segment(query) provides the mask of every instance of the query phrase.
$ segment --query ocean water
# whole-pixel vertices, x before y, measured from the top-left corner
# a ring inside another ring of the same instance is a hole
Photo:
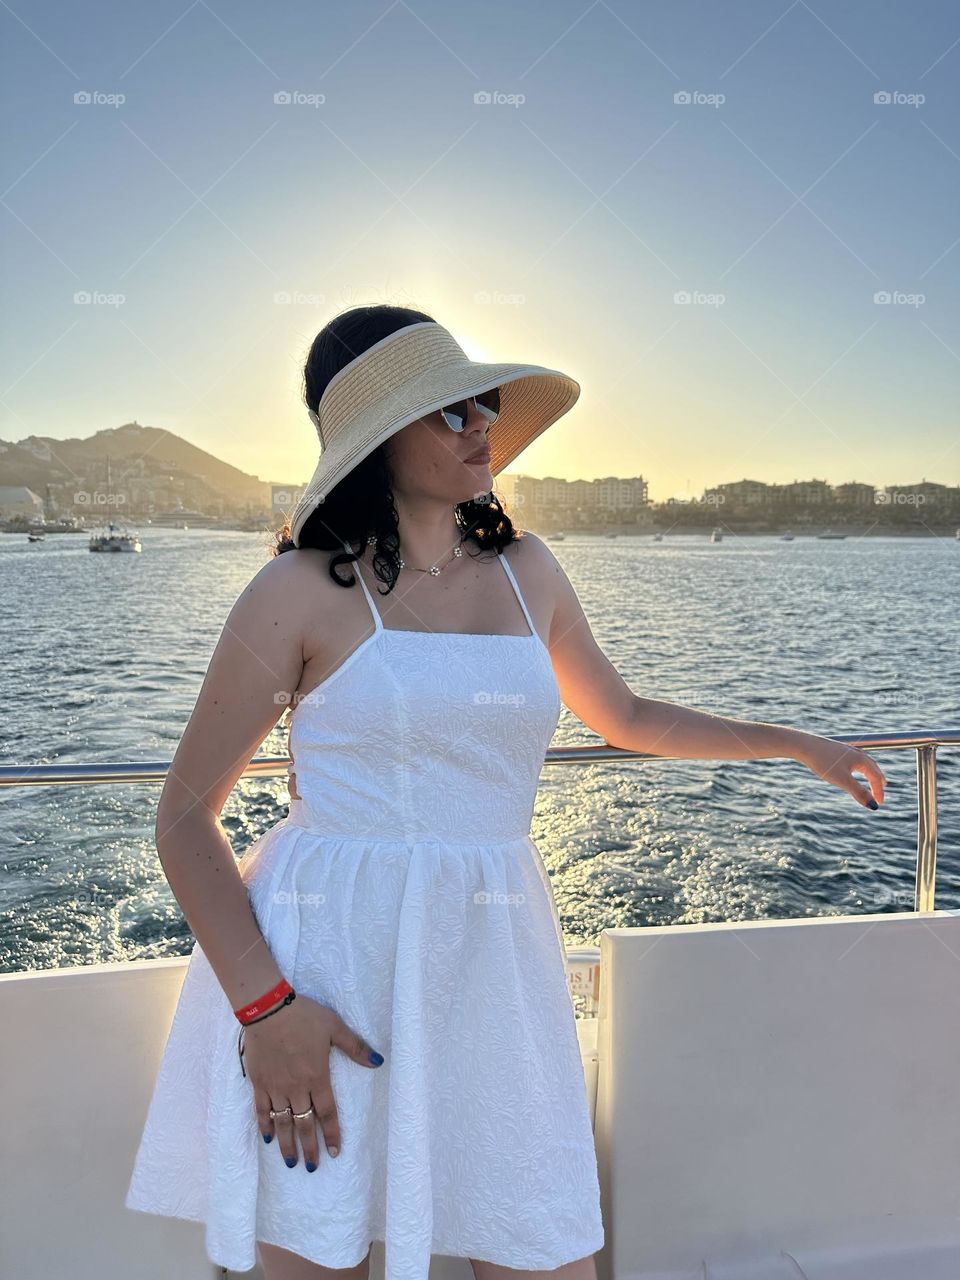
[[[960,541],[871,538],[831,542],[730,536],[714,547],[703,537],[568,537],[551,546],[573,582],[601,647],[636,693],[734,717],[780,723],[827,734],[958,729]],[[889,781],[886,805],[873,813],[794,762],[657,761],[544,768],[532,832],[550,872],[568,943],[596,943],[604,927],[905,910],[912,908],[916,842],[915,754],[902,751],[876,753]],[[91,556],[83,536],[53,536],[34,546],[18,535],[0,535],[3,724],[0,759],[3,764],[169,760],[194,703],[207,663],[231,605],[267,557],[264,534],[145,529],[143,555]],[[152,838],[159,784],[0,789],[0,972],[186,954],[194,941],[159,866]],[[937,907],[960,908],[960,752],[943,747],[939,763],[940,807]],[[286,781],[282,778],[240,782],[222,818],[237,855],[286,812]],[[553,745],[600,741],[565,709]],[[263,744],[262,753],[284,754],[286,734],[278,727]]]

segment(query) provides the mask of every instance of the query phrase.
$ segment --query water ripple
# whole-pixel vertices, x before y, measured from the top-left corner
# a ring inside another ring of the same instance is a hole
[[[575,584],[600,645],[635,693],[733,717],[783,723],[825,734],[956,727],[960,665],[955,617],[960,584],[960,545],[935,539],[852,539],[836,543],[729,537],[717,547],[695,538],[609,540],[570,536],[553,548]],[[911,908],[917,833],[913,752],[878,755],[890,781],[887,804],[874,815],[791,761],[629,763],[544,769],[532,831],[550,872],[568,941],[594,943],[607,927],[900,910]],[[50,535],[41,547],[0,535],[0,586],[4,599],[4,730],[0,759],[17,764],[162,759],[173,755],[228,609],[265,560],[261,535],[156,530],[148,533],[142,557],[91,557],[79,539]],[[0,791],[0,971],[185,954],[193,939],[162,873],[152,841],[157,785]],[[960,908],[960,752],[941,751],[938,906]],[[237,855],[286,811],[285,782],[250,778],[236,786],[221,818]],[[600,741],[565,710],[554,745]],[[282,754],[286,736],[277,728],[263,747]]]

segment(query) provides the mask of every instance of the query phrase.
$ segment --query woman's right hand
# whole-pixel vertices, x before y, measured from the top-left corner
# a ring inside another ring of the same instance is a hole
[[[334,1045],[360,1066],[377,1067],[384,1060],[330,1008],[298,994],[288,1006],[256,1023],[247,1026],[244,1036],[244,1065],[253,1086],[258,1123],[265,1142],[277,1135],[280,1152],[290,1168],[297,1163],[297,1143],[299,1139],[308,1172],[315,1171],[319,1161],[318,1123],[329,1155],[336,1156],[341,1146],[339,1119],[330,1080],[329,1055]],[[299,1120],[289,1114],[273,1119],[269,1110],[281,1111],[289,1105],[293,1112],[304,1113],[312,1106],[314,1112]]]

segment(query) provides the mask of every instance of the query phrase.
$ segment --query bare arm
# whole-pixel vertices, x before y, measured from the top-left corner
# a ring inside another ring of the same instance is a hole
[[[554,608],[548,644],[563,702],[580,720],[612,746],[673,758],[746,760],[776,757],[795,759],[832,784],[848,791],[861,804],[873,808],[883,801],[885,777],[870,755],[827,738],[785,726],[723,717],[678,704],[642,697],[633,692],[598,646],[572,584],[548,546],[533,536],[543,572],[550,575]],[[862,773],[870,782],[870,791],[851,776],[854,771]]]
[[[233,605],[213,654],[195,706],[177,748],[159,800],[156,823],[156,843],[162,867],[186,919],[234,1008],[246,1005],[276,985],[283,977],[257,925],[231,846],[219,818],[223,805],[248,762],[276,723],[298,685],[303,665],[299,617],[292,603],[297,597],[292,584],[300,567],[292,563],[296,553],[288,553],[265,564]]]
[[[283,977],[256,922],[244,883],[219,816],[227,796],[299,686],[304,664],[303,642],[315,593],[315,566],[299,552],[288,552],[268,562],[248,585],[231,610],[211,660],[198,700],[176,751],[158,805],[156,840],[163,869],[187,920],[234,1009],[247,1005],[274,987]],[[258,1123],[265,1140],[277,1137],[279,1154],[292,1166],[302,1149],[308,1173],[316,1170],[320,1156],[319,1129],[327,1152],[335,1157],[342,1146],[339,1115],[330,1080],[329,1057],[334,1046],[363,1068],[374,1069],[385,1060],[336,1011],[301,993],[282,1013],[264,1016],[244,1030],[246,1062]]]

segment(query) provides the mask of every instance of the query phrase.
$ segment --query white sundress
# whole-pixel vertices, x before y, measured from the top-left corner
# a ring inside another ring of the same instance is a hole
[[[318,1128],[319,1165],[287,1167],[275,1141],[264,1144],[238,1053],[239,1022],[199,943],[193,947],[160,1066],[125,1201],[127,1208],[204,1222],[209,1260],[236,1272],[254,1268],[258,1239],[333,1268],[355,1267],[375,1240],[384,1242],[385,1280],[427,1280],[431,1254],[471,1257],[514,1268],[549,1269],[594,1253],[604,1245],[595,1149],[559,917],[548,874],[529,832],[541,767],[560,715],[560,698],[550,659],[506,560],[500,556],[530,631],[524,635],[415,632],[384,628],[371,593],[354,565],[376,628],[291,714],[289,745],[300,798],[238,860],[253,912],[281,971],[297,992],[332,1008],[386,1060],[378,1069],[359,1066],[334,1047],[328,1061],[341,1130],[341,1153],[330,1158]]]

